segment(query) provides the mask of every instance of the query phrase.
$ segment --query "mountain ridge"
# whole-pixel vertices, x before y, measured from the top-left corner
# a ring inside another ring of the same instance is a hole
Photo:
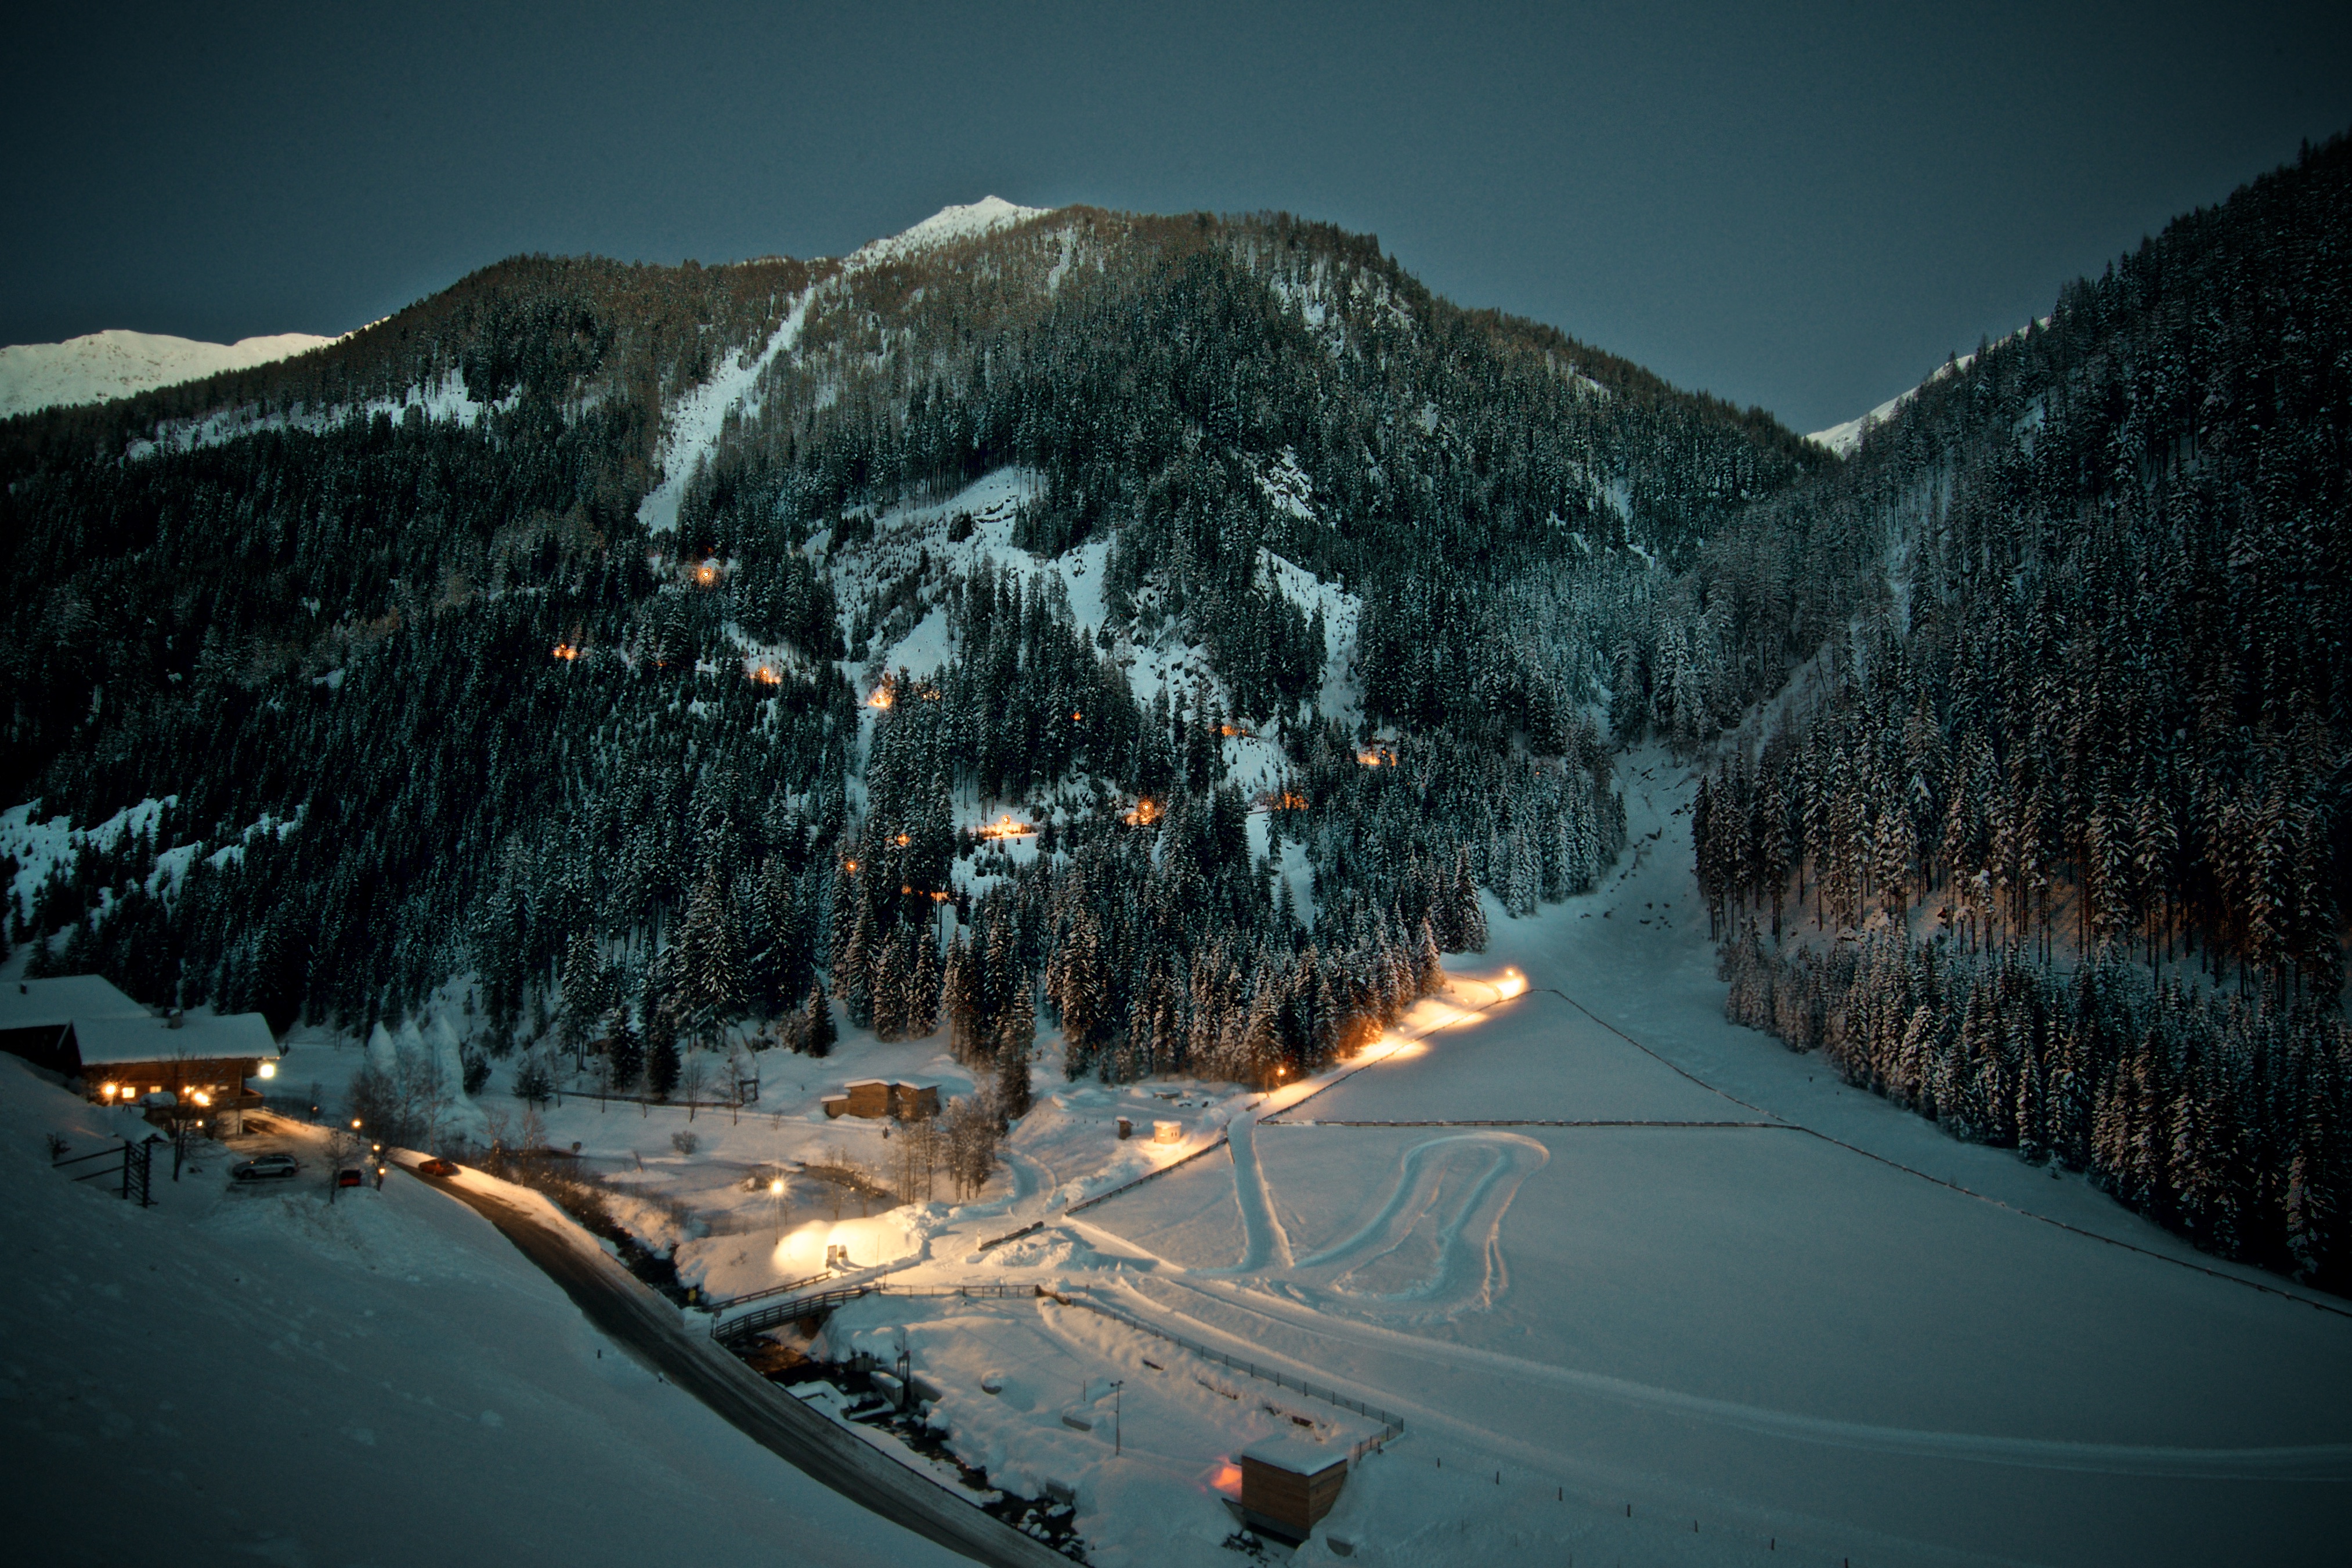
[[[0,346],[0,419],[52,407],[115,400],[152,389],[272,363],[327,346],[339,339],[298,332],[249,337],[224,344],[111,328],[59,342]]]

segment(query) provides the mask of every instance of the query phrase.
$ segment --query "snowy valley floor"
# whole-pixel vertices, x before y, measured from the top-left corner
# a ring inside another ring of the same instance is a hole
[[[1489,951],[1360,1065],[1237,1110],[1230,1145],[1071,1217],[1047,1181],[996,1214],[937,1227],[905,1283],[1035,1279],[1405,1416],[1407,1436],[1358,1468],[1336,1512],[1297,1560],[1401,1563],[1516,1561],[2119,1563],[2337,1561],[2352,1465],[2352,1321],[2344,1304],[2203,1257],[2074,1178],[1949,1139],[1759,1035],[1726,1025],[1682,827],[1687,777],[1649,756],[1626,773],[1635,847],[1606,888],[1525,921],[1494,916]],[[1002,1479],[1069,1486],[1097,1563],[1215,1562],[1231,1522],[1214,1497],[1224,1462],[1253,1438],[1302,1415],[1349,1441],[1345,1414],[1087,1314],[1043,1303],[936,1302],[882,1295],[844,1308],[826,1331],[827,1348],[906,1349],[943,1394],[934,1411],[956,1451]],[[1078,1089],[1015,1136],[1014,1150],[1065,1180],[1112,1142],[1110,1091]],[[982,1255],[964,1243],[1036,1217],[1045,1228]],[[1109,1380],[1123,1379],[1120,1458],[1109,1455]]]
[[[830,1245],[891,1286],[1044,1285],[1067,1300],[869,1295],[839,1309],[810,1349],[909,1359],[950,1452],[1024,1496],[1067,1491],[1089,1559],[1099,1564],[1232,1564],[1234,1458],[1260,1436],[1306,1432],[1340,1447],[1377,1435],[1380,1422],[1297,1390],[1301,1379],[1403,1417],[1405,1435],[1357,1467],[1336,1510],[1294,1560],[1368,1563],[2318,1563],[2336,1561],[2352,1468],[2352,1306],[2201,1256],[2074,1178],[1948,1137],[1756,1033],[1728,1026],[1689,866],[1686,771],[1646,753],[1622,768],[1633,846],[1601,889],[1519,921],[1490,907],[1491,943],[1381,1044],[1320,1079],[1261,1096],[1192,1083],[1045,1083],[981,1199],[872,1213],[807,1171],[845,1156],[888,1180],[896,1147],[880,1123],[824,1118],[820,1098],[860,1076],[971,1085],[936,1039],[887,1045],[852,1030],[830,1060],[763,1053],[760,1103],[740,1113],[566,1100],[545,1114],[545,1140],[614,1184],[615,1215],[711,1299],[818,1275]],[[680,1552],[702,1560],[924,1562],[932,1549],[799,1477],[623,1357],[476,1216],[413,1183],[327,1209],[316,1193],[222,1194],[217,1169],[144,1215],[40,1167],[37,1134],[53,1127],[87,1149],[104,1116],[9,1068],[1,1178],[25,1240],[6,1305],[8,1415],[40,1483],[80,1510],[57,1516],[68,1562],[107,1483],[131,1494],[103,1523],[123,1541],[266,1547],[289,1563],[562,1555],[583,1563]],[[280,1078],[335,1100],[361,1049],[300,1036]],[[1090,1301],[1293,1381],[1279,1384],[1085,1309]],[[1177,1124],[1172,1144],[1116,1138],[1117,1117]],[[521,1114],[501,1092],[465,1113]]]

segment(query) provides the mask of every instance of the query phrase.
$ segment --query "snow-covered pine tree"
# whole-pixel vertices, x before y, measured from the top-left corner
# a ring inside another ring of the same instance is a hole
[[[642,1046],[632,1025],[626,1004],[616,1004],[610,1008],[604,1022],[605,1047],[610,1067],[610,1080],[614,1090],[624,1092],[635,1087],[644,1070],[644,1054]]]
[[[677,1021],[671,1005],[666,999],[654,1008],[645,1029],[645,1076],[647,1091],[656,1099],[667,1100],[677,1084],[682,1068]]]
[[[810,1056],[816,1058],[827,1057],[839,1037],[826,993],[821,981],[813,984],[804,1005],[802,1033],[804,1047]]]

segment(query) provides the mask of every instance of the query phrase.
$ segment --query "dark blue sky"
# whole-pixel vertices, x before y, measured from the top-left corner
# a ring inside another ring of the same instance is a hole
[[[0,188],[0,342],[47,341],[116,325],[208,339],[353,327],[514,251],[593,252],[653,260],[836,253],[979,195],[1163,211],[1282,208],[1368,232],[1442,294],[1541,319],[1688,385],[1768,406],[1802,431],[1848,416],[1914,383],[1945,355],[2047,310],[2060,284],[2352,121],[2352,7],[1794,5],[1494,7],[1089,5],[483,5],[58,8],[13,24],[0,69],[8,176]]]

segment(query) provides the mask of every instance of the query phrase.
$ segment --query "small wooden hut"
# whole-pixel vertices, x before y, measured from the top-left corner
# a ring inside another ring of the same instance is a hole
[[[1242,1476],[1241,1509],[1252,1529],[1302,1542],[1337,1502],[1349,1471],[1349,1450],[1316,1442],[1307,1436],[1284,1435],[1263,1439],[1244,1449],[1238,1459]]]

